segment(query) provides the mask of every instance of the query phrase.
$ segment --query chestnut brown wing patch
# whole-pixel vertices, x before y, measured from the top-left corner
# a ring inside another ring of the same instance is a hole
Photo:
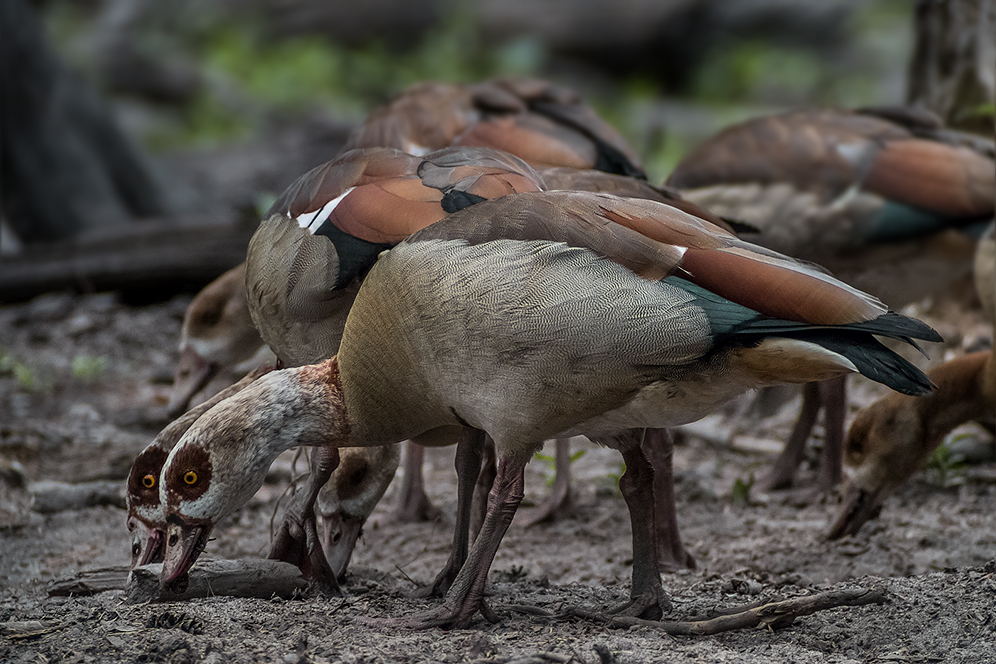
[[[595,168],[598,156],[595,145],[581,134],[567,127],[557,124],[545,117],[532,114],[495,117],[476,123],[453,142],[457,145],[497,148],[515,154],[537,167],[560,166],[579,168]]]
[[[419,158],[393,148],[369,148],[347,152],[336,159],[316,167],[296,180],[274,203],[266,215],[266,219],[277,213],[293,218],[319,210],[352,187],[390,178],[413,176],[420,162]]]
[[[682,276],[692,282],[731,301],[771,317],[817,325],[840,325],[873,319],[885,312],[856,292],[804,270],[796,270],[767,260],[725,250],[706,250],[690,248],[686,251],[681,264]]]
[[[403,179],[390,179],[355,188],[339,202],[326,221],[351,236],[376,244],[396,244],[412,233],[433,223],[443,217],[445,213],[440,204],[443,194],[437,190],[423,185],[420,179],[412,177]]]
[[[864,188],[892,201],[914,206],[955,218],[980,218],[992,216],[996,191],[996,163],[967,148],[921,139],[890,141],[877,156],[863,184]]]
[[[205,493],[210,485],[212,474],[212,464],[208,452],[199,445],[187,445],[178,450],[169,467],[165,478],[167,493],[167,504],[172,507],[183,501],[195,500]]]

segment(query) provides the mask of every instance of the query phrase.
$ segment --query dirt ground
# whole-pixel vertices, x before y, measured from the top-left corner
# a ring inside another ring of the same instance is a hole
[[[734,483],[762,470],[787,436],[799,400],[788,401],[772,416],[759,421],[743,415],[747,400],[683,430],[675,458],[680,528],[699,567],[664,576],[675,607],[668,619],[703,618],[722,607],[741,605],[766,597],[806,595],[831,588],[885,588],[888,603],[833,609],[800,618],[788,628],[740,630],[707,637],[673,637],[649,626],[614,629],[592,619],[539,617],[514,610],[525,603],[559,613],[570,606],[594,613],[628,598],[632,560],[628,513],[616,487],[621,457],[578,438],[573,446],[586,452],[574,464],[574,509],[572,517],[526,529],[513,524],[492,567],[490,601],[501,621],[494,625],[479,619],[470,629],[406,631],[367,625],[362,618],[403,616],[432,604],[408,596],[416,583],[428,582],[446,559],[456,500],[451,450],[431,450],[427,456],[427,489],[444,516],[432,524],[391,523],[394,486],[367,526],[355,553],[344,597],[289,600],[213,598],[176,603],[128,604],[121,590],[80,597],[48,597],[49,583],[90,568],[127,564],[130,543],[121,506],[106,505],[41,513],[30,509],[29,491],[43,481],[123,480],[132,458],[166,422],[164,413],[182,313],[190,296],[150,305],[128,305],[115,295],[48,295],[26,304],[0,307],[0,662],[583,662],[996,662],[996,467],[991,436],[975,424],[960,429],[954,443],[978,458],[971,465],[944,464],[915,476],[857,536],[830,543],[824,537],[835,499],[803,506],[790,494],[734,496]],[[220,557],[265,556],[271,515],[294,470],[289,456],[280,459],[260,493],[240,514],[219,526],[205,554]],[[948,339],[947,348],[931,348],[929,365],[990,338],[981,317],[952,305],[933,308],[927,317]],[[551,472],[540,459],[529,467],[527,501],[542,498]],[[883,392],[877,385],[853,379],[851,413]]]

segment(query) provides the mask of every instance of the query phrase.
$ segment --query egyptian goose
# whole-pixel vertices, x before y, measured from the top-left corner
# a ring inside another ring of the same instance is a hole
[[[419,157],[390,148],[354,149],[300,177],[274,204],[250,242],[247,260],[247,289],[250,313],[264,340],[288,366],[298,366],[328,358],[336,354],[349,308],[366,272],[380,253],[418,230],[471,203],[519,191],[536,191],[544,188],[539,176],[522,160],[503,152],[481,148],[448,148]],[[311,569],[323,570],[317,562],[321,549],[314,550],[305,530],[319,492],[331,472],[322,449],[313,451],[312,473],[305,488],[285,512],[284,520],[272,543],[270,557],[288,561],[315,561]],[[338,551],[328,550],[329,558],[348,560],[355,539],[341,539],[334,545]],[[315,581],[331,586],[331,579],[321,578]],[[326,512],[326,523],[334,522],[334,516]],[[473,484],[477,471],[465,480]],[[382,494],[386,487],[369,489]]]
[[[767,384],[814,381],[856,371],[911,395],[928,393],[931,384],[919,370],[875,340],[873,335],[939,341],[938,335],[921,322],[890,312],[879,301],[811,267],[741,240],[719,228],[663,204],[588,192],[526,192],[475,203],[420,231],[380,256],[353,302],[337,356],[318,364],[272,372],[201,416],[171,452],[161,473],[160,494],[169,526],[162,584],[180,581],[205,546],[214,523],[242,506],[260,486],[270,463],[283,450],[303,444],[337,448],[388,444],[422,435],[452,443],[452,432],[473,426],[494,438],[499,464],[483,527],[439,609],[398,622],[408,626],[466,626],[484,605],[484,585],[493,557],[522,497],[524,467],[543,440],[581,433],[621,450],[628,467],[620,485],[630,509],[634,536],[634,580],[628,612],[658,617],[668,603],[656,564],[652,486],[636,429],[672,427],[698,419],[744,391]]]
[[[538,79],[500,77],[473,84],[423,82],[410,86],[386,104],[370,113],[363,123],[352,132],[344,148],[392,147],[417,155],[452,146],[489,147],[515,154],[536,168],[565,166],[581,169],[593,169],[645,179],[646,175],[638,156],[615,129],[605,121],[571,89]]]
[[[170,451],[196,419],[214,405],[239,391],[261,376],[273,370],[273,364],[262,364],[234,384],[230,385],[188,411],[164,428],[147,447],[139,453],[132,465],[127,482],[127,504],[128,508],[127,527],[132,534],[131,567],[154,562],[161,562],[165,546],[165,515],[159,499],[159,478],[163,466]]]
[[[420,157],[385,149],[354,150],[300,178],[275,204],[250,244],[247,277],[250,310],[263,339],[290,367],[324,359],[336,353],[344,321],[366,267],[381,251],[459,206],[514,191],[540,190],[544,184],[524,163],[506,154],[482,149],[452,148]],[[668,570],[695,564],[683,546],[677,529],[668,455],[660,452],[651,458],[669,468],[655,467],[661,489],[655,493],[661,520],[674,526],[658,528],[660,563]],[[692,204],[683,203],[677,194],[649,187],[631,178],[595,172],[562,169],[555,180],[559,186],[585,186],[650,196],[708,215]],[[318,555],[301,550],[307,544],[291,535],[291,531],[303,534],[309,506],[306,497],[316,494],[323,480],[318,476],[309,478],[309,487],[286,513],[288,531],[282,525],[270,551],[271,557],[287,560],[315,560]],[[440,591],[455,577],[462,559],[459,552],[466,546],[465,515],[458,509],[459,526],[454,533],[455,555],[429,588]],[[342,538],[335,542],[326,536],[326,554],[331,558],[348,560],[355,538]],[[349,514],[351,522],[359,522],[373,510],[373,503],[365,503],[368,512]],[[346,518],[325,510],[325,522],[332,523]],[[367,487],[371,495],[384,493],[385,487]],[[327,468],[323,460],[316,458],[314,468]],[[383,473],[373,477],[389,482],[390,475]],[[649,438],[659,441],[664,434],[654,433]],[[570,476],[560,471],[558,483]],[[464,471],[477,477],[477,469]],[[469,475],[461,481],[474,483]]]
[[[473,84],[457,84],[428,81],[414,84],[374,111],[351,134],[343,150],[374,147],[393,147],[418,156],[450,146],[473,146],[500,149],[522,158],[536,168],[564,167],[564,173],[547,173],[557,184],[547,184],[550,189],[576,189],[655,199],[662,194],[645,182],[646,176],[638,156],[615,129],[597,115],[573,90],[540,79],[500,77]],[[425,494],[422,473],[424,449],[409,442],[406,447],[405,461],[395,518],[403,522],[434,519],[439,513]],[[562,460],[570,455],[567,441],[556,441],[556,481],[550,495],[525,520],[526,524],[542,521],[569,507],[569,465]],[[615,182],[584,177],[582,171],[621,174]]]
[[[992,143],[944,129],[933,115],[911,109],[891,108],[856,110],[824,108],[800,110],[754,119],[725,129],[685,157],[666,181],[689,199],[719,214],[739,218],[760,228],[757,243],[792,256],[818,263],[849,284],[874,294],[895,309],[930,295],[969,272],[975,240],[962,231],[993,217],[996,194],[996,170]],[[846,395],[843,378],[832,383],[806,386],[801,414],[781,456],[759,484],[765,490],[790,487],[820,408],[825,407],[825,441],[815,493],[824,493],[840,481]]]
[[[337,579],[341,580],[344,576],[357,540],[361,535],[363,525],[382,497],[394,476],[400,461],[400,445],[383,445],[369,448],[344,448],[340,453],[340,463],[335,472],[320,490],[315,507],[319,522],[324,526],[321,531],[323,548],[327,553],[328,562]]]
[[[889,394],[861,411],[848,431],[844,451],[844,462],[848,471],[840,505],[833,519],[829,535],[831,539],[856,533],[865,522],[877,514],[885,497],[921,468],[949,431],[962,423],[996,414],[996,348],[966,355],[942,364],[927,374],[938,387],[930,396],[918,398]],[[994,227],[990,226],[988,233],[979,243],[975,264],[976,287],[988,318],[996,325],[993,302],[996,297],[996,241]]]
[[[253,325],[246,302],[245,287],[245,265],[241,264],[218,277],[196,295],[186,309],[181,330],[180,357],[175,373],[168,409],[171,417],[176,417],[186,410],[194,396],[201,391],[222,371],[230,370],[240,377],[262,363],[274,363],[276,359],[263,342]]]

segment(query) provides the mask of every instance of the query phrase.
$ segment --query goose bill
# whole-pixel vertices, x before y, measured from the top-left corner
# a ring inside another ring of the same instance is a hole
[[[342,579],[348,566],[353,551],[357,541],[362,532],[363,518],[344,515],[340,512],[336,512],[326,515],[321,515],[320,519],[323,526],[322,533],[322,545],[329,563],[337,579]]]
[[[848,482],[844,489],[841,504],[836,513],[829,535],[829,539],[837,539],[846,535],[854,535],[865,522],[876,517],[881,510],[880,491],[868,491]]]
[[[165,548],[165,532],[161,529],[150,526],[135,517],[130,517],[128,521],[128,529],[132,534],[132,560],[131,564],[132,568],[150,563],[162,562]]]
[[[171,586],[186,578],[187,573],[206,546],[211,528],[211,524],[189,524],[178,519],[169,523],[167,529],[166,548],[160,582],[161,586]]]
[[[184,412],[195,395],[201,390],[219,373],[221,366],[207,359],[188,346],[182,350],[174,381],[174,385],[167,408],[170,417],[177,417]]]

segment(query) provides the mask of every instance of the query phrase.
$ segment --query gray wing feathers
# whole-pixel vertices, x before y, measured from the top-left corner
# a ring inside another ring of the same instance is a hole
[[[685,364],[699,359],[710,347],[708,322],[687,293],[668,284],[639,278],[630,271],[587,250],[547,241],[496,240],[472,246],[461,240],[432,240],[401,245],[380,261],[399,279],[413,324],[422,329],[431,326],[446,326],[446,335],[467,334],[467,344],[473,344],[475,334],[502,339],[506,344],[497,346],[509,353],[528,352],[532,348],[560,347],[573,363],[586,360],[596,363],[604,356],[617,363],[620,353],[628,353],[634,366],[664,366]]]

